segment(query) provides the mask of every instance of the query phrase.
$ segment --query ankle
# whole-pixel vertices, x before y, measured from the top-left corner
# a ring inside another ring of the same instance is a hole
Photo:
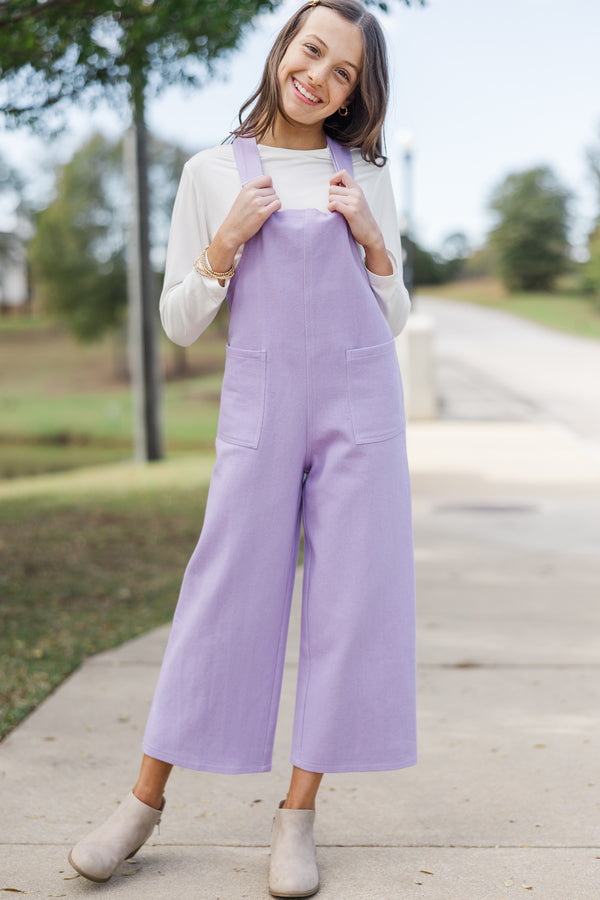
[[[315,805],[314,800],[311,804],[310,801],[295,800],[294,798],[286,798],[281,808],[290,809],[299,809],[310,810],[315,811]]]
[[[164,798],[162,793],[158,794],[154,791],[148,789],[141,786],[136,785],[132,791],[135,797],[143,803],[157,811],[161,809]]]

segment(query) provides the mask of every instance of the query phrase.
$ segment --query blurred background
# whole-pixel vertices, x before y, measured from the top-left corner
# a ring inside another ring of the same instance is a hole
[[[0,131],[0,450],[2,634],[8,663],[1,690],[4,733],[89,653],[146,630],[170,616],[183,568],[200,528],[213,454],[227,324],[225,304],[211,328],[189,349],[176,348],[157,332],[157,422],[162,444],[150,458],[167,460],[154,469],[129,467],[135,441],[135,400],[127,309],[131,278],[131,180],[124,162],[133,119],[127,97],[138,94],[147,127],[151,279],[143,301],[156,317],[171,210],[183,162],[201,149],[223,141],[237,121],[237,111],[257,84],[272,39],[299,3],[223,3],[209,27],[166,2],[160,13],[151,0],[86,4],[100,15],[92,30],[76,2],[69,34],[62,19],[56,26],[58,68],[30,67],[44,14],[33,0],[18,0],[0,13],[1,104]],[[405,272],[418,310],[420,293],[501,309],[567,333],[600,339],[600,58],[597,51],[600,7],[592,0],[557,3],[550,0],[429,0],[425,5],[391,0],[387,13],[373,6],[389,39],[392,93],[386,134],[405,252]],[[172,35],[172,50],[149,60],[145,85],[124,77],[125,67],[109,61],[115,38],[110,15],[133,8],[132,41],[142,12],[158,34]],[[90,68],[84,76],[72,49],[79,25]],[[26,107],[46,98],[47,110],[29,115]]]

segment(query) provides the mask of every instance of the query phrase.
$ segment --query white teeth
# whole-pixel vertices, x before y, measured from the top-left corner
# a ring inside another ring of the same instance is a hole
[[[295,79],[293,79],[294,85],[299,92],[308,99],[312,102],[316,103],[320,102],[319,98],[309,92]]]

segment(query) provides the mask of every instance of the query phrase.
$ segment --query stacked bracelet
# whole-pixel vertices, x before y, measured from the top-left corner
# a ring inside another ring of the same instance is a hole
[[[219,280],[228,280],[235,274],[235,267],[233,264],[226,272],[220,273],[214,271],[210,265],[207,255],[207,248],[205,248],[194,262],[194,268],[199,274],[212,279]]]

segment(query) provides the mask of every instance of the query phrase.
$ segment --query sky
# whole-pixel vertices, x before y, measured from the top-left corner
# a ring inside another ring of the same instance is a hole
[[[488,209],[490,194],[507,174],[540,165],[550,165],[563,185],[573,192],[571,236],[575,245],[584,245],[600,200],[586,162],[586,148],[600,144],[600,2],[591,0],[427,0],[427,6],[408,8],[396,0],[390,0],[391,14],[378,14],[388,39],[392,81],[389,115],[386,127],[387,145],[400,215],[408,212],[417,241],[429,249],[439,249],[446,235],[464,231],[472,247],[480,246],[495,219]],[[217,76],[199,91],[170,88],[149,104],[148,125],[160,137],[182,145],[190,154],[221,141],[236,122],[239,108],[258,83],[268,50],[276,33],[300,3],[285,1],[275,14],[258,17],[239,48],[218,65]],[[65,134],[49,145],[23,131],[0,131],[0,153],[30,177],[36,196],[49,195],[53,163],[66,161],[94,129],[116,136],[125,123],[112,111],[102,108],[93,113],[83,110],[72,113]],[[412,136],[411,190],[405,190],[406,176],[399,134]],[[0,228],[11,227],[10,208],[0,207]]]

